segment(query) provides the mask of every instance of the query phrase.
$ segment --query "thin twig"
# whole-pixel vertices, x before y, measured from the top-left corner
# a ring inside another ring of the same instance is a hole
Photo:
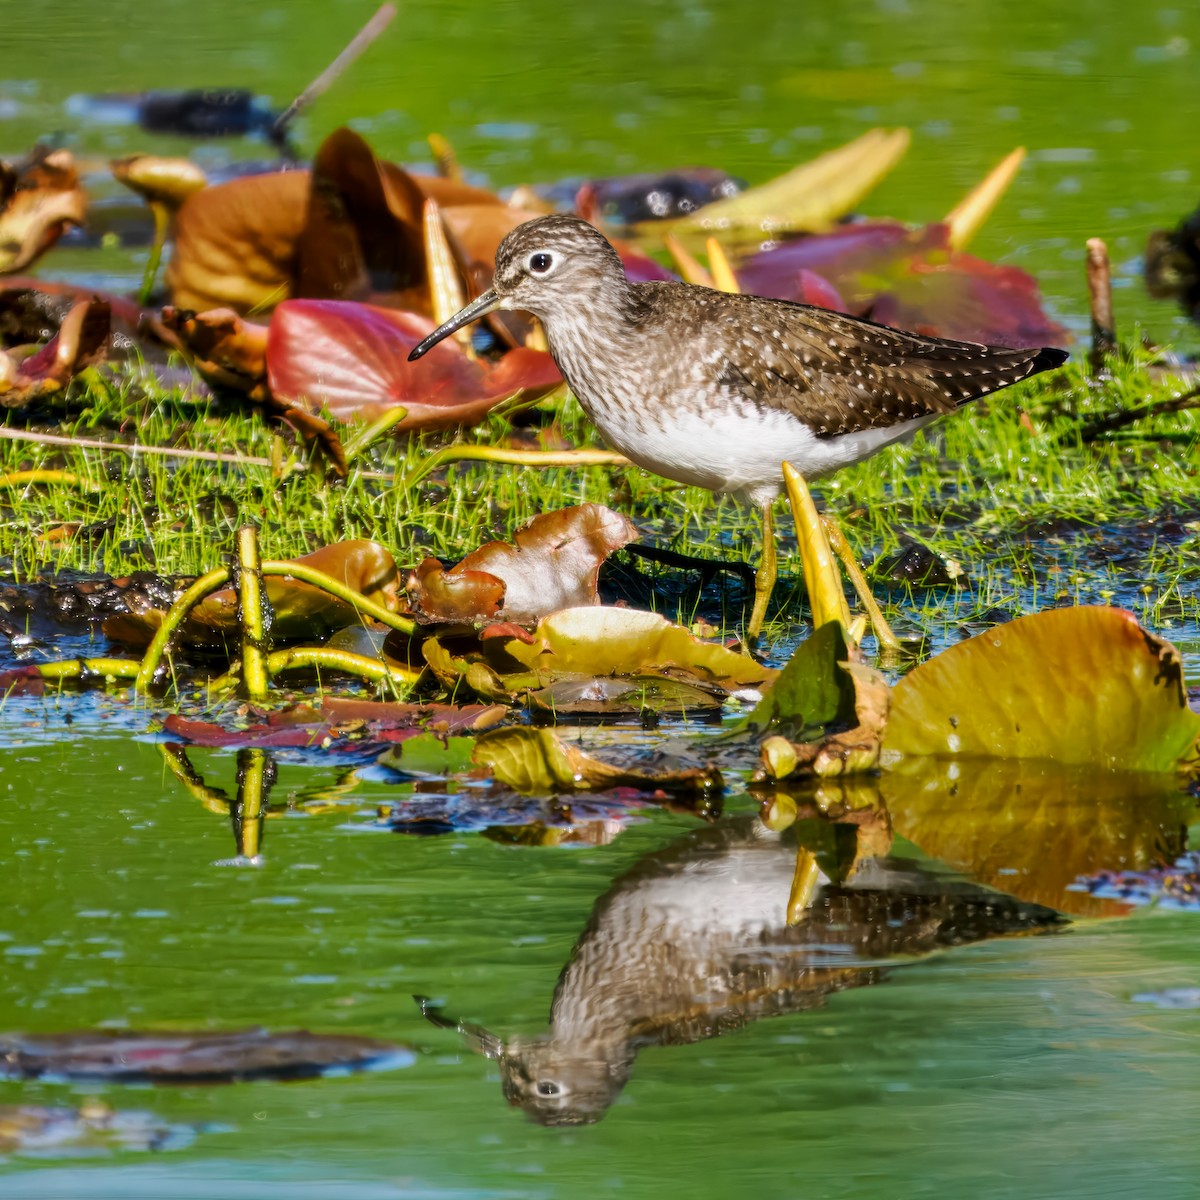
[[[106,450],[134,456],[141,454],[194,459],[239,465],[271,467],[272,463],[269,458],[229,453],[157,446],[135,443],[110,442],[101,439],[79,438],[0,427],[0,440],[19,441],[72,448]]]
[[[370,45],[383,31],[395,16],[397,10],[394,4],[385,2],[326,69],[306,88],[301,92],[275,121],[271,129],[271,136],[277,143],[285,138],[287,126],[299,112],[326,91],[337,79]]]
[[[1083,426],[1080,432],[1082,442],[1089,442],[1104,434],[1131,424],[1144,418],[1175,413],[1186,410],[1200,408],[1200,386],[1196,386],[1181,396],[1168,400],[1136,407],[1109,414]]]

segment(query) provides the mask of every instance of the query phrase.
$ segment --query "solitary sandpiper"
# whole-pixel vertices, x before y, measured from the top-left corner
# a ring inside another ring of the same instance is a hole
[[[804,477],[817,477],[855,463],[959,406],[1063,363],[1067,353],[1051,348],[1015,350],[912,334],[820,308],[680,283],[630,283],[616,251],[594,227],[575,217],[556,215],[533,219],[509,233],[497,250],[493,287],[428,336],[408,356],[416,360],[443,338],[495,309],[518,309],[540,318],[553,356],[573,392],[609,444],[641,467],[679,482],[739,495],[763,510],[764,544],[748,635],[757,637],[776,576],[771,508],[782,487],[781,463],[788,460]]]

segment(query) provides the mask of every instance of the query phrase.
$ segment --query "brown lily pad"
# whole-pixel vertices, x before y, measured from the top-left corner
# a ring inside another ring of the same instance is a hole
[[[274,1034],[259,1028],[238,1031],[175,1033],[90,1031],[54,1034],[0,1034],[0,1079],[102,1080],[121,1083],[208,1084],[258,1079],[307,1079],[333,1071],[391,1068],[410,1065],[416,1056],[400,1045],[356,1036],[289,1031]]]
[[[427,558],[409,577],[406,587],[412,611],[424,622],[463,623],[498,620],[532,625],[542,616],[560,609],[600,604],[597,588],[599,568],[611,553],[641,536],[627,517],[599,504],[589,503],[539,515],[515,533],[512,543],[495,541],[483,545],[447,571],[436,559]]]
[[[80,185],[73,155],[66,149],[51,150],[39,145],[25,162],[15,166],[0,162],[0,274],[14,273],[25,269],[57,242],[68,227],[84,223],[87,209],[86,194]]]
[[[453,216],[454,208],[504,208],[499,196],[450,180],[408,174],[399,166],[379,160],[359,135],[346,128],[334,130],[319,148],[312,169],[246,177],[197,191],[182,204],[176,218],[175,251],[166,276],[176,306],[200,311],[228,306],[243,314],[266,310],[291,297],[378,300],[426,313],[430,311],[422,223],[423,201],[433,198],[443,210],[463,278],[470,281],[475,261],[492,257],[503,233],[480,234],[466,251],[458,242],[469,222]]]
[[[280,576],[268,576],[264,582],[274,613],[272,636],[278,640],[319,637],[360,620],[359,612],[343,601],[310,584]],[[391,610],[399,609],[399,575],[391,553],[378,543],[364,540],[350,540],[322,547],[293,561],[315,568]],[[226,638],[240,638],[236,589],[228,587],[211,594],[197,605],[180,627],[179,639],[187,644],[225,648]],[[128,612],[110,617],[104,623],[104,631],[110,638],[141,647],[149,642],[165,617],[165,609],[155,606],[149,597],[130,593]],[[190,582],[180,580],[180,592]]]
[[[169,306],[162,310],[162,325],[178,337],[181,347],[204,380],[212,386],[231,389],[244,394],[253,401],[261,403],[267,398],[266,368],[267,327],[245,320],[232,309],[226,308],[194,313]]]
[[[497,402],[521,390],[534,397],[561,384],[561,376],[549,353],[520,348],[509,352],[497,363],[469,359],[458,345],[448,338],[415,363],[407,362],[408,353],[435,328],[433,322],[416,314],[350,302],[297,300],[279,305],[272,319],[266,348],[269,385],[277,399],[313,411],[326,409],[338,419],[371,421],[398,405],[408,410],[399,430],[463,426],[478,423]]]

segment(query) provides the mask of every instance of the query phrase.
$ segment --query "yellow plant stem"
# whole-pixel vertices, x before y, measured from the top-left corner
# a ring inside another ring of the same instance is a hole
[[[226,585],[230,579],[230,570],[226,567],[220,567],[206,573],[195,580],[178,599],[168,611],[146,650],[134,682],[135,692],[145,693],[153,680],[171,638],[193,608],[208,595]]]
[[[154,220],[154,231],[152,244],[147,261],[139,294],[139,303],[144,306],[148,303],[154,288],[171,219],[171,211],[168,205],[159,200],[147,200]]]
[[[740,293],[741,289],[735,274],[724,249],[714,237],[709,237],[706,242],[706,250],[708,255],[714,287],[724,292],[735,294]]]
[[[525,451],[481,445],[463,444],[444,447],[431,454],[404,479],[403,486],[412,486],[438,468],[448,463],[462,461],[476,461],[500,464],[539,467],[598,466],[626,466],[630,463],[625,457],[610,451],[598,450],[542,451]]]
[[[116,679],[133,679],[137,675],[140,665],[137,660],[114,658],[75,659],[37,664],[36,668],[43,679],[50,681],[78,679],[93,675]]]
[[[866,611],[881,647],[893,651],[900,650],[900,643],[881,611],[871,592],[870,587],[846,538],[836,518],[829,514],[823,514],[822,519],[826,533],[834,551],[840,560]]]
[[[358,611],[400,632],[411,635],[417,630],[415,622],[393,612],[325,573],[303,564],[283,561],[265,560],[260,565],[262,575],[293,578],[324,590],[353,607]]]
[[[388,411],[381,417],[358,432],[352,437],[343,441],[343,446],[347,460],[351,462],[359,457],[377,441],[391,433],[396,426],[408,415],[408,409],[399,406]]]
[[[358,676],[374,683],[386,682],[405,688],[414,685],[422,672],[384,663],[377,659],[328,647],[296,647],[271,653],[266,663],[268,673],[273,677],[286,670],[322,668]]]
[[[265,700],[269,687],[269,679],[266,668],[266,658],[269,648],[266,625],[266,601],[260,563],[256,527],[250,523],[237,529],[237,538],[239,607],[242,627],[242,677],[246,699],[253,701]]]
[[[100,484],[69,471],[52,469],[33,469],[0,474],[0,486],[9,487],[20,487],[32,484],[58,484],[77,487],[83,490],[93,492],[101,490]]]
[[[819,629],[830,620],[839,621],[845,631],[850,629],[851,621],[843,590],[841,577],[823,524],[804,480],[791,464],[785,461],[782,466],[785,485],[793,514],[806,587],[809,598],[814,629]]]
[[[816,858],[812,851],[802,845],[798,850],[795,870],[787,905],[786,915],[787,925],[792,926],[799,924],[810,905],[819,880],[820,873]]]

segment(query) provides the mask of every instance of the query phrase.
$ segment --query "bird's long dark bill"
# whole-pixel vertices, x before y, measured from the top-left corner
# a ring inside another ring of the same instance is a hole
[[[435,330],[415,347],[407,357],[410,362],[419,359],[435,345],[451,334],[500,307],[503,299],[494,289],[489,289]]]

